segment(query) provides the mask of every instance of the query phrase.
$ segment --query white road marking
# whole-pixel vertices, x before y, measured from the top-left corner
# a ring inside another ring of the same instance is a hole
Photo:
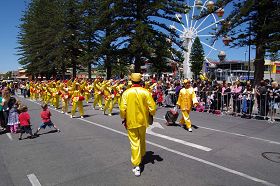
[[[152,129],[156,127],[161,128],[164,128],[157,122],[155,122],[154,121],[153,125],[152,125],[148,128],[147,129],[147,134],[149,134],[155,136],[171,141],[182,144],[188,146],[199,149],[205,151],[209,152],[210,151],[213,149],[206,147],[192,143],[181,140],[182,139],[173,138],[169,136],[164,135],[153,132]],[[159,125],[161,126],[159,127],[158,125]],[[155,124],[157,123],[159,124]]]
[[[39,181],[35,175],[35,174],[32,173],[32,174],[27,175],[28,178],[32,185],[33,186],[41,186],[40,182]]]
[[[224,171],[230,173],[234,174],[239,176],[250,180],[256,182],[269,186],[277,186],[277,185],[258,178],[251,176],[246,174],[229,168],[213,163],[206,160],[201,159],[194,156],[189,155],[179,151],[171,149],[167,147],[154,143],[150,141],[146,140],[146,143],[165,150],[176,154],[182,156],[208,165]],[[114,132],[122,135],[127,136],[127,134],[125,133],[100,124],[96,123],[80,118],[77,118],[80,120],[91,124],[97,126]],[[30,101],[38,104],[40,104],[34,101]],[[32,186],[41,186],[39,185],[33,185],[32,183]],[[38,180],[34,174],[33,174],[37,180]],[[60,111],[56,110],[54,110],[58,112]],[[30,176],[29,174],[28,177]]]
[[[242,134],[229,132],[221,130],[210,128],[196,125],[198,126],[196,127],[202,128],[208,130],[210,130],[223,133],[229,134],[237,136],[244,137],[251,139],[257,140],[270,143],[273,144],[280,145],[280,142],[269,140],[261,138],[255,137],[250,136]],[[154,119],[165,121],[166,121],[165,119],[154,117]]]
[[[276,186],[276,184],[271,183],[261,179],[254,177],[238,171],[222,166],[196,157],[183,153],[176,150],[171,149],[167,147],[160,145],[157,144],[152,142],[147,141],[148,144],[152,145],[165,150],[190,159],[206,164],[210,166],[215,167],[229,173],[231,173],[242,177],[259,183],[269,186]]]
[[[11,133],[6,133],[6,134],[11,141],[13,140]]]

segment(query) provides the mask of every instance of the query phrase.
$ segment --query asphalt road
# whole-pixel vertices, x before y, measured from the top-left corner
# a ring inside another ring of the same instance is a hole
[[[148,129],[147,140],[147,153],[144,163],[144,169],[140,177],[135,177],[131,170],[130,155],[130,146],[126,135],[126,131],[121,124],[121,120],[118,114],[118,109],[113,110],[113,116],[103,115],[103,111],[93,110],[91,104],[85,106],[86,115],[85,119],[75,118],[71,119],[68,115],[63,114],[51,108],[53,122],[61,129],[60,134],[48,128],[40,131],[40,136],[34,139],[18,140],[18,135],[10,134],[0,134],[0,185],[7,186],[13,185],[17,186],[42,185],[80,186],[103,185],[179,185],[202,186],[226,186],[233,185],[237,186],[280,185],[280,123],[271,124],[264,121],[251,120],[228,116],[216,116],[211,114],[192,112],[191,117],[194,126],[192,134],[178,125],[172,126],[166,126],[163,117],[168,108],[159,108],[152,127]],[[34,132],[40,123],[40,107],[39,102],[34,102],[27,99],[19,98],[28,106]]]

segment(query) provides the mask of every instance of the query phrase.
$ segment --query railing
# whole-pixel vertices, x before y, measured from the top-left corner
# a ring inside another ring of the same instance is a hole
[[[267,119],[268,116],[276,119],[280,119],[280,116],[275,113],[279,110],[279,105],[280,99],[276,96],[271,96],[267,94],[260,95],[249,93],[241,93],[225,92],[225,93],[213,91],[196,91],[197,98],[199,102],[199,106],[195,109],[200,112],[209,112],[219,114],[227,114],[249,118],[254,117],[260,119]]]

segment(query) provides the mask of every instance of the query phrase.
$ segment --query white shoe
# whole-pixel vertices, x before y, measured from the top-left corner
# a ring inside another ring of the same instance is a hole
[[[84,116],[79,117],[82,118],[84,118]]]
[[[188,131],[191,132],[192,132],[192,128],[188,128]]]
[[[99,110],[103,110],[102,106]]]
[[[108,114],[108,116],[112,116],[112,114]]]
[[[136,167],[131,171],[133,172],[135,176],[139,177],[141,174],[140,167],[138,166]]]
[[[61,111],[62,114],[64,114],[64,111]]]
[[[70,118],[73,118],[73,115],[70,115]]]

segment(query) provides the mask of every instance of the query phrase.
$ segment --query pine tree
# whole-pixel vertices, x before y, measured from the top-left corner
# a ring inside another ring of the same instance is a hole
[[[201,43],[199,38],[197,37],[196,37],[192,46],[191,51],[190,57],[191,69],[192,73],[193,71],[194,78],[197,78],[201,71],[202,70],[203,64],[205,60],[203,47]]]
[[[176,37],[172,38],[173,42],[180,46],[182,45],[178,40],[178,36],[175,31],[171,30],[167,24],[166,20],[177,22],[179,21],[175,19],[174,15],[179,12],[184,12],[187,7],[185,5],[182,1],[169,0],[165,0],[155,1],[157,0],[147,1],[132,0],[130,1],[116,1],[117,7],[118,16],[123,20],[123,28],[126,32],[125,36],[122,42],[128,50],[127,55],[132,59],[131,63],[134,63],[134,72],[141,72],[141,65],[155,53],[153,52],[160,48],[154,48],[157,46],[153,43],[155,38],[161,38],[159,37],[169,38],[172,33]]]
[[[280,4],[279,0],[248,0],[244,1],[236,0],[218,0],[215,9],[209,12],[204,12],[200,17],[200,18],[210,13],[214,13],[218,8],[227,6],[228,5],[233,5],[233,9],[227,17],[223,23],[222,26],[217,35],[222,36],[226,35],[231,37],[233,41],[231,44],[231,47],[242,47],[247,46],[250,44],[255,46],[256,50],[254,65],[255,65],[255,70],[254,79],[257,85],[264,76],[264,60],[267,52],[273,51],[275,52],[279,51],[280,47],[280,33],[279,31],[280,23],[279,19],[280,15]],[[249,34],[252,37],[249,40]],[[249,23],[252,23],[250,28]]]

